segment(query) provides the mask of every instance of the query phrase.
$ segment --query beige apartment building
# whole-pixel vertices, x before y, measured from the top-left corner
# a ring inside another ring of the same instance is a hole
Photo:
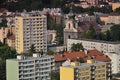
[[[100,20],[104,22],[105,25],[113,23],[114,24],[120,24],[120,14],[112,14],[110,15],[100,16]]]
[[[37,52],[41,52],[39,51],[47,52],[47,19],[45,15],[40,15],[37,13],[25,13],[20,16],[15,17],[16,34],[16,40],[15,45],[17,53],[24,53],[28,52],[29,48],[30,50],[31,45],[34,45],[36,53]]]
[[[98,40],[86,39],[68,39],[67,42],[67,50],[70,51],[71,51],[71,47],[74,42],[74,44],[81,43],[83,45],[84,49],[90,50],[95,49],[99,51],[102,51],[104,53],[108,52],[112,52],[119,53],[120,51],[120,43],[118,42],[102,41]]]
[[[120,7],[120,3],[109,3],[112,7],[113,12],[114,11],[118,8]]]

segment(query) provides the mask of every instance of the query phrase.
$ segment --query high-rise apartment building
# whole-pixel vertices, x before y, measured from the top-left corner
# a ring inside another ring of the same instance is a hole
[[[15,34],[16,40],[15,45],[17,53],[25,53],[30,49],[31,45],[34,45],[36,52],[41,52],[39,51],[47,52],[47,19],[45,15],[41,15],[36,12],[37,13],[33,12],[35,13],[25,13],[20,15],[22,16],[17,16],[15,17],[16,35]]]
[[[111,80],[111,64],[108,62],[96,62],[93,60],[88,60],[87,63],[72,62],[71,63],[60,67],[60,80]]]
[[[26,57],[22,55],[18,55],[17,58],[18,59],[10,59],[6,60],[6,74],[7,80],[50,80],[50,74],[53,69],[54,71],[54,57],[52,56],[42,56],[36,53],[37,54],[33,54],[33,57]]]

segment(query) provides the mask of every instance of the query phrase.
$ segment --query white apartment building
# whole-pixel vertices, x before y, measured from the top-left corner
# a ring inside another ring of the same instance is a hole
[[[74,44],[81,43],[82,43],[83,47],[88,50],[95,49],[96,49],[103,52],[104,53],[108,52],[112,52],[119,53],[120,51],[120,43],[116,42],[100,41],[98,40],[82,39],[67,39],[67,51],[71,51],[71,47],[74,42]]]
[[[33,57],[26,57],[22,55],[18,55],[17,58],[18,59],[7,59],[6,62],[6,74],[7,80],[50,80],[50,74],[53,69],[54,71],[54,64],[55,66],[54,62],[54,58],[53,56],[49,56],[45,55],[47,56],[42,56],[36,53],[37,54],[33,54]]]
[[[47,19],[45,15],[40,15],[39,13],[35,12],[31,13],[33,12],[29,13],[22,13],[21,16],[16,16],[15,18],[16,36],[15,34],[16,38],[15,43],[17,53],[27,53],[31,46],[32,45],[34,45],[36,52],[41,52],[39,51],[47,52]]]
[[[120,73],[120,54],[112,53],[104,53],[111,59],[112,67],[112,72],[113,74]]]

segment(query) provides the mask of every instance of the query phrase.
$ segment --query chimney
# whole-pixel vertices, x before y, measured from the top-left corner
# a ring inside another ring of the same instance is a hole
[[[84,51],[85,54],[88,54],[88,50],[86,48]]]
[[[88,59],[87,62],[89,64],[91,64],[95,63],[95,60],[93,59]]]
[[[61,57],[64,57],[64,54],[60,54]]]

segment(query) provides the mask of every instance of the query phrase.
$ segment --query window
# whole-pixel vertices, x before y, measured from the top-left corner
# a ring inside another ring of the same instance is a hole
[[[70,30],[70,26],[71,26],[69,22],[68,27]]]
[[[70,39],[71,38],[69,34],[68,38]]]

